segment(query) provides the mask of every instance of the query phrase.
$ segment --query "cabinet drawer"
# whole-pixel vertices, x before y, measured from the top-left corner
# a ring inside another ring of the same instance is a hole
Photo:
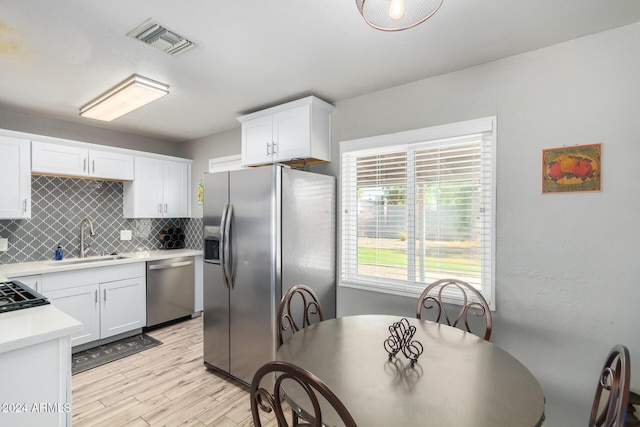
[[[145,262],[134,263],[104,267],[100,267],[54,273],[42,274],[42,288],[41,292],[45,292],[93,284],[111,282],[113,281],[145,276],[146,272],[146,266]]]
[[[11,280],[13,280],[21,282],[37,292],[41,292],[42,275],[30,275],[28,276],[21,276],[11,277]]]

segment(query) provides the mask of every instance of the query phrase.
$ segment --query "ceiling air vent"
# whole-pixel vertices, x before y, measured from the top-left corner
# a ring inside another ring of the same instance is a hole
[[[158,49],[170,55],[175,56],[197,46],[196,42],[192,41],[161,24],[153,20],[149,20],[127,34],[127,35]]]

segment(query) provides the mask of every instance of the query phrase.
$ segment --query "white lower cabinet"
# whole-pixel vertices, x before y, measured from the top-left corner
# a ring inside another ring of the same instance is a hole
[[[54,291],[50,291],[45,294],[52,304],[62,311],[81,322],[83,326],[82,331],[72,336],[72,346],[76,346],[82,344],[100,339],[100,307],[98,302],[99,284],[93,284]]]
[[[100,334],[101,338],[106,338],[136,329],[143,328],[146,324],[146,284],[145,277],[137,277],[137,278],[121,280],[100,284],[100,294],[101,298],[100,311]]]
[[[0,389],[0,402],[2,406],[0,414],[0,426],[38,427],[68,427],[72,425],[71,372],[71,349],[68,335],[56,339],[52,339],[0,354],[0,366],[2,366],[2,385]]]
[[[11,281],[12,280],[18,281],[26,285],[37,292],[41,292],[42,275],[36,274],[37,275],[19,276],[15,277],[11,277]]]
[[[146,264],[138,263],[46,274],[42,274],[42,292],[53,305],[82,323],[82,331],[72,336],[72,347],[143,328],[146,324]]]

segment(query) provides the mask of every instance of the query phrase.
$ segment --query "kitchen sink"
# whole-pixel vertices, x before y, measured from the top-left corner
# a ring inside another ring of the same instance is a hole
[[[51,261],[47,262],[48,265],[57,266],[62,266],[84,264],[109,261],[125,259],[129,259],[129,257],[120,255],[111,255],[107,256],[101,256],[82,258],[77,258],[58,261]]]

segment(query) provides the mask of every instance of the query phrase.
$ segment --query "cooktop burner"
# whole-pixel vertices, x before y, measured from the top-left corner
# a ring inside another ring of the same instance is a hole
[[[49,302],[47,298],[18,281],[11,281],[9,282],[0,282],[0,313],[49,304]]]

